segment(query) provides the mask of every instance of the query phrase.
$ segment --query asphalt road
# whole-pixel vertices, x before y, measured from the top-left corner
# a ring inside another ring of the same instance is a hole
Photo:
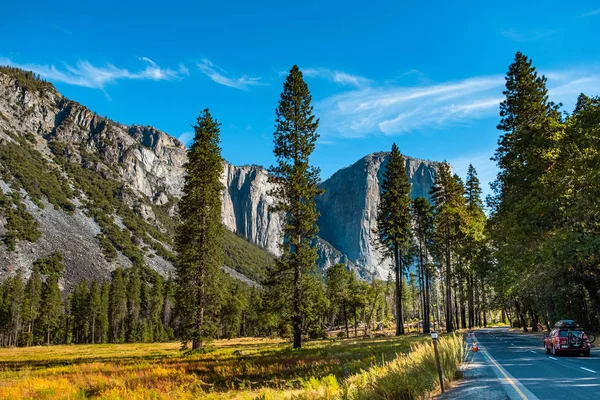
[[[592,350],[591,357],[575,356],[564,356],[556,357],[546,354],[542,340],[538,337],[509,332],[507,328],[491,328],[476,331],[475,340],[480,346],[480,352],[486,364],[492,368],[498,379],[504,387],[509,398],[522,400],[549,399],[600,399],[600,350]],[[481,398],[486,398],[483,392]]]

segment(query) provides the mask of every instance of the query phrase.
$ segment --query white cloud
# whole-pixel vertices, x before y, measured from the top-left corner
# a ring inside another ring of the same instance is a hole
[[[600,15],[600,9],[596,9],[591,11],[590,11],[579,16],[580,18],[593,16]]]
[[[452,126],[469,124],[479,119],[490,117],[498,117],[498,107],[502,100],[505,81],[503,75],[474,77],[458,81],[445,82],[419,86],[406,86],[390,83],[381,85],[377,84],[333,95],[315,104],[316,112],[321,121],[321,132],[326,136],[361,137],[372,135],[397,135],[422,129],[443,129]],[[550,100],[566,103],[565,110],[569,111],[581,91],[591,95],[600,94],[600,69],[589,69],[585,70],[574,70],[554,71],[547,74]]]
[[[301,70],[304,76],[311,77],[316,77],[326,79],[332,82],[337,83],[343,85],[349,85],[358,87],[370,85],[371,80],[357,75],[353,75],[345,72],[327,69],[328,68],[309,68],[307,69],[303,69]]]
[[[265,83],[261,82],[259,77],[249,77],[245,75],[237,78],[228,77],[226,71],[214,64],[209,59],[204,59],[196,65],[200,70],[203,73],[216,83],[226,86],[242,90],[248,90],[249,86],[256,86],[265,85]]]
[[[335,95],[316,103],[317,111],[321,118],[322,131],[330,134],[347,137],[361,137],[371,134],[383,134],[390,135],[403,133],[424,127],[440,127],[450,123],[464,121],[470,118],[477,118],[489,113],[490,109],[496,108],[501,99],[498,95],[504,82],[502,76],[489,76],[417,87],[388,85],[384,87],[369,87]]]
[[[156,81],[165,80],[172,80],[178,78],[179,74],[171,69],[164,69],[160,67],[153,61],[146,57],[138,57],[138,59],[148,64],[144,69],[132,72],[127,69],[117,67],[112,64],[108,64],[98,67],[86,60],[79,61],[74,67],[65,63],[63,68],[58,68],[53,65],[31,64],[20,64],[6,58],[0,58],[0,64],[5,64],[31,71],[50,81],[66,83],[67,84],[91,88],[103,89],[108,85],[113,84],[119,80],[129,79],[132,80],[152,80]]]

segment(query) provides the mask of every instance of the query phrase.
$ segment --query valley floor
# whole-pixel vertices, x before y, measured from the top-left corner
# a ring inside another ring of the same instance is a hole
[[[212,351],[202,354],[187,355],[181,352],[179,343],[126,344],[120,345],[80,345],[0,349],[0,399],[36,398],[53,399],[99,398],[131,399],[162,398],[220,398],[241,399],[261,397],[265,399],[297,396],[301,398],[328,397],[327,393],[336,394],[342,382],[349,376],[395,358],[399,354],[409,352],[413,344],[428,340],[424,337],[411,336],[402,338],[390,337],[314,341],[306,342],[301,350],[292,350],[289,342],[277,339],[248,338],[216,341],[211,344]]]

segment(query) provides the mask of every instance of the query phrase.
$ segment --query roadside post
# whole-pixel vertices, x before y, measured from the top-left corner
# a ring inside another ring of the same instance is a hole
[[[441,392],[444,393],[444,388],[442,370],[440,361],[439,356],[437,344],[438,338],[438,333],[434,331],[431,334],[432,341],[434,349],[435,358],[440,382]]]

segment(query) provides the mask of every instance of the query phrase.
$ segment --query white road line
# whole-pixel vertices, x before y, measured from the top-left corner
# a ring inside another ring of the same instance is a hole
[[[558,359],[550,356],[548,357],[553,360],[557,360]]]
[[[494,372],[503,386],[508,396],[511,400],[540,400],[520,382],[509,373],[487,352],[485,348],[480,345],[480,351],[489,362],[495,367]]]
[[[532,350],[530,350],[530,352],[535,354],[536,352]]]
[[[583,370],[585,370],[592,373],[596,373],[596,371],[583,367],[579,367]]]

